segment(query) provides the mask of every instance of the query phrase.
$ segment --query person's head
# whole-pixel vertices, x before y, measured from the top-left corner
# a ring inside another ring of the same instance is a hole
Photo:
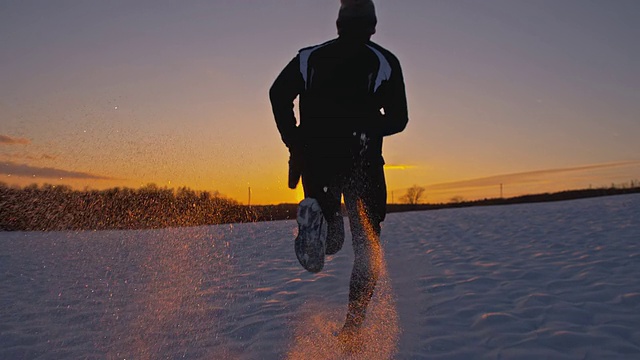
[[[364,38],[368,40],[376,31],[377,19],[375,12],[375,8],[372,0],[341,0],[341,5],[336,23],[339,36],[344,37]]]

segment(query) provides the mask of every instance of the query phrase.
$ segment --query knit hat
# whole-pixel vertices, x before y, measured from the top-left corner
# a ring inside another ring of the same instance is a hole
[[[372,0],[341,0],[341,6],[338,14],[337,25],[339,34],[350,32],[364,32],[370,35],[375,33],[375,27],[377,23],[377,20],[375,12],[375,7]]]

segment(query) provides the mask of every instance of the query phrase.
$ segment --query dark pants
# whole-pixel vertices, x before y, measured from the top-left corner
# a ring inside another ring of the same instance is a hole
[[[359,326],[364,320],[366,309],[373,294],[380,271],[382,256],[380,248],[380,223],[384,220],[386,213],[386,188],[383,164],[373,165],[362,161],[357,164],[321,161],[306,161],[302,175],[305,197],[315,198],[319,203],[329,226],[326,254],[331,255],[339,251],[344,241],[344,224],[340,211],[341,197],[344,196],[351,232],[355,258],[350,282],[349,309],[345,326]]]

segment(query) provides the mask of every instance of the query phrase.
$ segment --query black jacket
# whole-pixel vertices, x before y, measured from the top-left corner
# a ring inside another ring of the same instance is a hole
[[[305,157],[324,158],[351,158],[362,155],[371,161],[382,162],[382,137],[403,131],[408,121],[408,115],[403,76],[399,61],[391,52],[372,42],[359,42],[338,38],[319,45],[301,49],[296,57],[285,67],[270,89],[270,99],[277,126],[283,141],[291,149],[304,149]],[[296,120],[293,110],[293,101],[299,95],[300,124],[296,127]]]

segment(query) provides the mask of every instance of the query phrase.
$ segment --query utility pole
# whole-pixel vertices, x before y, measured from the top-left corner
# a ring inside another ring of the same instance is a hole
[[[251,187],[248,187],[248,207],[251,207]]]
[[[500,197],[502,200],[503,196],[503,185],[504,184],[500,183]]]

